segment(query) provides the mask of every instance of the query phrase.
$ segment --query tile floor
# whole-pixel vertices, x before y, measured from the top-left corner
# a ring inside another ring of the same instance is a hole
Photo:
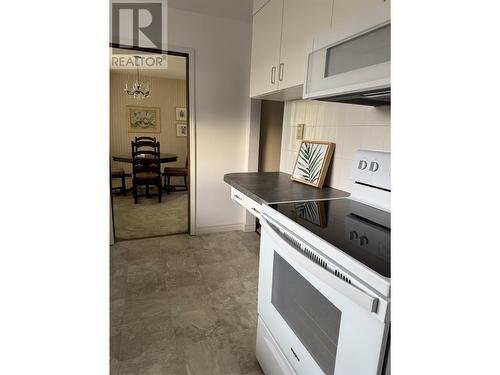
[[[252,375],[263,374],[255,358],[255,339],[257,312],[257,290],[259,237],[254,233],[229,232],[225,233],[198,236],[178,235],[142,240],[120,242],[111,247],[111,375],[139,374],[144,375]]]

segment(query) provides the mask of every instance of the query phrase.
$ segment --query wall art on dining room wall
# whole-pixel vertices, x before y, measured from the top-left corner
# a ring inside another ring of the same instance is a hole
[[[161,133],[160,108],[158,107],[151,107],[131,106],[127,106],[128,114],[128,133]]]
[[[177,132],[177,137],[187,137],[188,127],[187,129],[187,124],[176,124]]]
[[[187,121],[187,111],[185,107],[178,107],[174,110],[176,110],[176,120],[179,121]]]
[[[322,187],[332,159],[333,153],[335,148],[335,144],[330,142],[314,141],[302,141],[299,150],[295,164],[292,173],[291,179],[298,182],[320,188]]]

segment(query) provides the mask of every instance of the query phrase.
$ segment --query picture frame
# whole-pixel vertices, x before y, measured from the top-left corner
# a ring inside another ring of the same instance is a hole
[[[295,163],[292,172],[291,180],[318,188],[322,188],[330,165],[335,148],[335,144],[331,142],[317,141],[309,141],[305,140],[301,142]]]
[[[177,136],[178,137],[187,137],[188,132],[188,128],[187,124],[176,124]]]
[[[176,120],[179,121],[187,121],[187,112],[186,107],[177,107],[175,108],[176,112]]]
[[[160,107],[129,106],[127,107],[128,129],[128,133],[161,133],[161,122]]]

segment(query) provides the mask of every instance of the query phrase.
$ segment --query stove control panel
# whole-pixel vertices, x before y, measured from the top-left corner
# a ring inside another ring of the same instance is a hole
[[[388,152],[364,150],[358,150],[355,154],[353,161],[351,177],[353,181],[359,183],[375,188],[383,190],[390,191],[391,187],[390,179],[390,153]]]

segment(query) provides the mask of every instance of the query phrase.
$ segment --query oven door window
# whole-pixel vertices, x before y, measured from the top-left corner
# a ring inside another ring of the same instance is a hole
[[[341,318],[341,311],[336,307],[291,266],[278,253],[274,252],[272,292],[272,304],[277,310],[314,359],[324,373],[329,374],[334,373]]]

